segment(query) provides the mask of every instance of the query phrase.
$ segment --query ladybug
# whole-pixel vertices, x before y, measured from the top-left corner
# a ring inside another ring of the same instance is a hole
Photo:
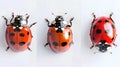
[[[27,26],[28,22],[29,15],[25,14],[28,16],[24,19],[22,15],[18,15],[14,16],[14,13],[12,13],[12,17],[10,21],[10,24],[8,24],[8,22],[7,18],[3,16],[4,20],[5,18],[7,28],[6,31],[6,36],[5,34],[7,45],[8,43],[8,46],[6,50],[7,51],[10,47],[13,51],[17,52],[27,50],[25,49],[31,50],[29,47],[30,44],[33,36],[32,37],[32,33],[30,29],[32,26],[36,24],[37,23],[34,23],[29,26]]]
[[[74,17],[69,20],[71,21],[68,22],[64,20],[63,16],[60,15],[56,16],[55,20],[50,24],[49,20],[47,19],[44,20],[48,23],[49,30],[48,28],[47,38],[47,42],[49,42],[44,45],[45,46],[49,45],[50,47],[53,51],[53,52],[57,53],[61,53],[67,51],[70,47],[73,42],[73,35],[72,31],[70,27],[72,26],[72,22],[74,18]]]
[[[90,33],[90,37],[93,45],[89,48],[92,49],[93,47],[97,47],[99,50],[99,51],[103,53],[107,51],[109,46],[110,48],[112,45],[116,46],[116,44],[114,42],[116,38],[116,29],[115,24],[111,17],[113,14],[112,12],[109,16],[110,17],[106,17],[104,16],[96,18],[95,14],[93,12],[93,17],[94,17],[93,21],[91,25]]]

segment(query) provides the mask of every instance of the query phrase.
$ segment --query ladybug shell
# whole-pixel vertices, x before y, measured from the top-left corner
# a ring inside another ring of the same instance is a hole
[[[100,44],[98,43],[102,40],[107,41],[105,42],[109,45],[112,45],[114,42],[116,38],[116,30],[114,22],[109,18],[107,17],[102,16],[104,17],[102,17],[96,18],[93,22],[90,30],[90,34],[91,40],[94,46],[95,45]]]
[[[73,42],[72,39],[72,29],[71,31],[70,27],[65,27],[63,31],[62,29],[63,32],[56,32],[55,27],[50,27],[48,31],[48,43],[50,47],[54,52],[58,53],[67,51],[70,47],[71,43]]]
[[[31,42],[32,36],[30,28],[27,26],[22,26],[22,28],[19,32],[15,32],[13,26],[7,26],[6,33],[6,40],[9,47],[14,51],[23,51],[27,49],[28,49],[29,46]]]

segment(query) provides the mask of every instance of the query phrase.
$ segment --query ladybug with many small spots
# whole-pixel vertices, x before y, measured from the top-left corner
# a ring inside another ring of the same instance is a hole
[[[3,16],[4,20],[5,18],[7,28],[6,31],[6,41],[8,45],[7,50],[6,48],[6,52],[10,47],[13,51],[17,52],[27,50],[25,49],[31,50],[29,47],[30,44],[32,39],[32,33],[30,29],[34,24],[37,24],[35,23],[34,23],[29,26],[27,26],[28,22],[29,15],[26,14],[27,16],[25,20],[22,15],[20,15],[14,16],[14,13],[12,13],[12,17],[10,21],[10,24],[8,24],[8,22],[7,18]]]
[[[116,29],[115,24],[111,17],[113,13],[111,13],[109,17],[101,16],[103,17],[96,18],[95,14],[93,12],[93,17],[94,17],[93,21],[91,25],[90,33],[90,37],[93,45],[92,44],[91,49],[94,47],[98,47],[99,51],[103,53],[107,51],[108,47],[111,47],[112,45],[116,46],[114,42],[116,38]]]
[[[50,48],[56,53],[59,53],[67,51],[70,47],[71,45],[72,42],[73,44],[73,37],[72,30],[70,28],[72,25],[72,20],[75,18],[71,18],[69,22],[65,21],[63,17],[59,15],[58,16],[57,15],[55,19],[51,24],[51,26],[49,20],[47,19],[45,19],[47,23],[48,21],[48,25],[49,29],[47,34],[47,38],[48,44],[47,42],[45,46],[47,46],[49,43]]]

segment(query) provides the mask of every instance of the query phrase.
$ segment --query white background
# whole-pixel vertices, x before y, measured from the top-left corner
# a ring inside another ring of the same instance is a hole
[[[118,0],[1,0],[0,3],[0,17],[1,15],[0,22],[0,66],[3,67],[119,67],[120,65],[120,46],[119,46],[120,42],[120,17],[120,1]],[[12,51],[13,50],[8,50],[6,53],[5,48],[6,50],[7,46],[5,39],[5,32],[6,28],[4,18],[3,20],[2,16],[6,16],[10,21],[12,11],[13,12],[16,14],[20,14],[25,15],[23,14],[27,13],[30,15],[29,24],[30,24],[33,22],[37,22],[37,24],[31,28],[33,35],[34,36],[30,47],[32,50],[32,52],[31,52],[27,50],[26,51],[17,53]],[[49,47],[46,47],[45,49],[44,45],[47,41],[47,31],[48,29],[47,24],[44,20],[44,18],[48,18],[50,21],[54,20],[55,16],[51,15],[52,12],[56,14],[57,13],[59,12],[63,14],[63,13],[67,12],[68,14],[63,17],[68,21],[71,17],[75,17],[74,21],[73,22],[73,26],[71,27],[73,31],[74,41],[74,45],[71,46],[70,50],[64,53],[56,54],[49,49]],[[93,12],[95,13],[97,17],[102,16],[110,16],[108,15],[112,12],[114,13],[112,17],[115,22],[117,30],[117,38],[115,42],[118,46],[118,47],[114,47],[114,45],[110,51],[106,53],[97,53],[95,54],[93,53],[98,51],[95,49],[90,50],[91,43],[89,35],[90,26],[93,18],[91,14]],[[113,54],[108,53],[111,51],[112,53]]]

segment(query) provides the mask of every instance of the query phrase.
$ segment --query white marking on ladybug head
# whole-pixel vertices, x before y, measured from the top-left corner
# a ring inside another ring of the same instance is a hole
[[[61,23],[60,23],[62,28],[68,25],[69,25],[69,23],[65,21],[61,21]]]
[[[56,31],[58,28],[55,28]]]
[[[17,20],[20,20],[20,18],[17,18]]]
[[[19,27],[19,29],[22,29],[24,27]]]
[[[14,29],[17,27],[13,26],[13,30]]]
[[[60,28],[63,30],[64,30],[64,28]]]

